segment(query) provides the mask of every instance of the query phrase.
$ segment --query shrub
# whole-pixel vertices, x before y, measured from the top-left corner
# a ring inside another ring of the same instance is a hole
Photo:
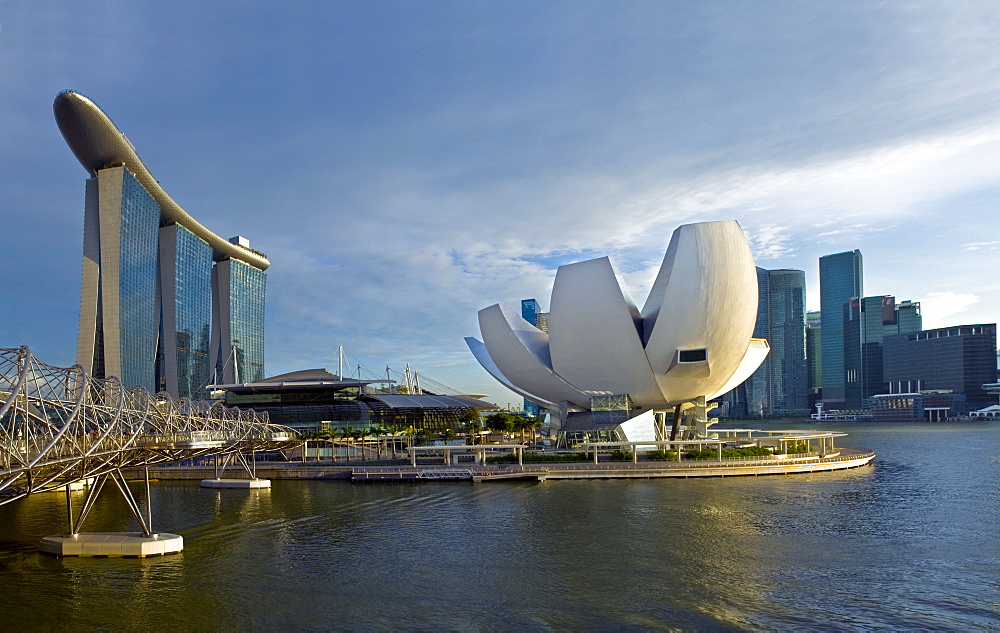
[[[543,453],[525,452],[523,456],[523,463],[576,463],[588,461],[585,453],[561,454],[549,454]],[[512,453],[497,455],[487,457],[486,462],[492,464],[514,464],[518,463],[517,455]]]
[[[611,461],[633,461],[633,455],[630,451],[616,450],[611,453]]]
[[[722,449],[722,459],[734,459],[746,457],[750,457],[769,456],[773,454],[771,450],[765,447],[751,446],[752,447],[730,448]],[[718,449],[714,448],[706,448],[699,450],[691,450],[685,452],[685,457],[689,459],[696,459],[707,460],[718,459]]]
[[[658,450],[650,452],[647,456],[649,461],[676,461],[677,457],[677,453],[673,451]]]

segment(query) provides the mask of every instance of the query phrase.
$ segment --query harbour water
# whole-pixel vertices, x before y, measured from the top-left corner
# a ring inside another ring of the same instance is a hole
[[[207,490],[192,482],[160,482],[153,485],[155,527],[185,536],[184,553],[152,559],[58,559],[37,554],[38,539],[64,529],[64,496],[47,493],[0,508],[0,628],[23,631],[78,630],[649,630],[992,630],[1000,627],[1000,423],[824,426],[850,432],[840,444],[877,451],[875,465],[850,471],[784,476],[675,480],[599,480],[510,483],[355,484],[327,481],[275,481],[271,490]],[[89,531],[135,530],[123,501],[107,492],[84,527]]]

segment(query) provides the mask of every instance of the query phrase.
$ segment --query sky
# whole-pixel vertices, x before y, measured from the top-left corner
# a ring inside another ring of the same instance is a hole
[[[997,322],[1000,314],[1000,4],[989,2],[721,2],[655,1],[446,2],[44,2],[1,0],[0,5],[0,297],[0,347],[28,346],[45,362],[62,367],[74,364],[80,288],[85,171],[64,144],[50,106],[59,91],[72,88],[95,101],[128,137],[151,172],[184,209],[221,236],[244,235],[273,262],[267,273],[266,374],[336,365],[337,347],[343,343],[351,371],[358,363],[375,372],[412,367],[461,391],[484,394],[502,406],[521,403],[478,366],[462,338],[479,335],[476,311],[497,302],[537,298],[545,310],[558,265],[609,255],[641,306],[675,227],[688,222],[736,219],[745,230],[759,267],[804,269],[809,309],[819,308],[818,257],[857,248],[864,254],[864,293],[921,301],[925,327]]]

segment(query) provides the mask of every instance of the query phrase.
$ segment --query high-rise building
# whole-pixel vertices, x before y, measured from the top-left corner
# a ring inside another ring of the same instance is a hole
[[[767,338],[771,348],[770,358],[771,414],[800,414],[808,412],[808,368],[806,360],[806,284],[804,271],[790,269],[768,270],[769,286],[768,300],[769,312],[769,332]]]
[[[523,319],[532,325],[539,327],[539,315],[543,315],[545,329],[542,331],[547,331],[547,313],[542,313],[539,303],[534,299],[525,299],[521,301],[521,314]],[[526,415],[536,417],[540,415],[541,409],[540,405],[532,401],[527,398],[523,398],[523,410]]]
[[[540,306],[535,299],[525,299],[521,301],[521,311],[523,319],[532,325],[537,325],[537,314],[541,311]]]
[[[899,394],[941,391],[964,395],[967,408],[973,410],[996,403],[996,396],[983,390],[983,385],[997,382],[996,356],[996,323],[946,327],[888,336],[883,342],[885,393]]]
[[[815,405],[815,403],[820,397],[822,386],[822,351],[821,344],[822,338],[821,311],[811,311],[806,314],[806,353],[808,368],[809,405],[811,410]]]
[[[822,399],[828,409],[842,408],[846,402],[845,379],[844,305],[849,300],[863,296],[862,257],[860,250],[854,250],[825,256],[819,258],[822,339],[821,343],[822,355]]]
[[[922,321],[919,302],[904,301],[897,304],[894,296],[884,295],[849,300],[844,306],[845,370],[845,406],[853,409],[862,408],[865,399],[885,392],[883,373],[883,339],[888,336],[922,330]]]
[[[808,411],[808,371],[805,352],[805,271],[788,269],[768,270],[757,267],[758,307],[753,337],[768,339],[770,352],[761,367],[741,385],[727,395],[727,416],[793,415],[802,414]]]
[[[196,221],[169,197],[142,162],[130,142],[91,100],[68,90],[55,98],[54,107],[57,124],[74,154],[91,175],[86,184],[83,273],[77,360],[94,377],[117,376],[126,388],[141,386],[152,392],[163,390],[175,397],[204,398],[207,384],[235,380],[237,370],[242,381],[263,379],[263,325],[266,257],[252,249],[244,238],[223,239]]]

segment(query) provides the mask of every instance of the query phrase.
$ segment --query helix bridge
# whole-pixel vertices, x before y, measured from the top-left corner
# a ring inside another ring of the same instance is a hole
[[[37,493],[64,488],[68,491],[71,484],[87,481],[92,489],[77,520],[70,507],[70,532],[75,532],[105,482],[110,479],[128,499],[145,532],[149,530],[127,486],[122,470],[155,466],[208,455],[242,456],[258,451],[281,450],[297,443],[294,430],[269,423],[267,414],[241,410],[206,401],[176,400],[164,393],[152,394],[141,387],[127,388],[116,378],[94,379],[79,365],[67,368],[52,367],[38,360],[27,347],[0,350],[0,505]]]

